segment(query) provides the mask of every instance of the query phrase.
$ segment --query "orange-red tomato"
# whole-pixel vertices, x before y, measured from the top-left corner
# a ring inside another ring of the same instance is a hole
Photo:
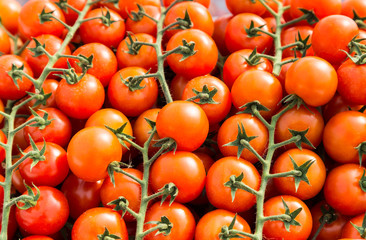
[[[342,2],[341,0],[309,0],[305,1],[301,0],[291,0],[291,5],[290,12],[293,19],[297,18],[303,15],[303,12],[302,12],[298,9],[301,8],[309,10],[313,10],[316,16],[320,19],[321,19],[327,16],[332,15],[341,14]]]
[[[145,33],[153,36],[156,37],[157,29],[157,23],[151,19],[145,16],[144,16],[136,21],[135,21],[130,18],[127,18],[126,23],[126,31],[129,31],[135,33],[135,34],[140,33]],[[150,5],[147,5],[143,6],[145,13],[150,17],[154,19],[159,20],[161,15],[160,8],[155,6]]]
[[[363,213],[359,215],[354,217],[347,222],[345,222],[345,224],[341,230],[341,236],[342,238],[357,239],[364,239],[354,226],[356,226],[361,227],[362,225],[365,214],[366,213]],[[353,224],[355,225],[352,225]]]
[[[252,2],[254,1],[248,0],[244,0],[240,1],[234,0],[226,0],[226,5],[230,12],[235,15],[242,13],[251,13],[261,16],[259,15],[263,15],[265,13],[266,9],[263,5],[263,4],[258,1]]]
[[[284,46],[294,43],[300,40],[299,38],[299,34],[303,40],[309,37],[307,43],[307,45],[311,45],[311,39],[313,31],[313,27],[309,26],[295,26],[284,30],[281,35],[281,44]],[[295,50],[294,52],[295,47],[291,47],[293,48],[288,48],[284,49],[283,54],[283,58],[290,57],[294,57],[295,55]],[[306,56],[314,56],[314,52],[311,46],[310,47],[306,52]],[[302,57],[302,53],[300,51],[296,51],[296,56],[298,57]]]
[[[209,7],[210,3],[211,0],[194,0],[192,1],[197,2],[203,5],[207,8]],[[173,0],[163,0],[163,3],[165,7],[167,7],[172,3],[175,1]]]
[[[11,52],[11,41],[9,37],[6,32],[2,29],[0,29],[0,53],[3,54],[7,54]]]
[[[37,100],[35,99],[32,100],[28,103],[27,104],[28,107],[32,107],[34,111],[35,110],[42,109],[52,107],[52,108],[56,107],[56,102],[55,97],[56,91],[58,87],[59,83],[59,81],[52,79],[46,79],[43,84],[42,87],[43,90],[45,95],[50,94],[51,92],[51,94],[47,100],[45,105],[41,104],[35,107],[34,106]],[[33,85],[30,91],[31,92],[35,92],[35,89]]]
[[[334,116],[339,113],[351,110],[357,111],[357,110],[361,109],[362,105],[351,104],[345,101],[343,97],[337,93],[332,99],[330,102],[323,107],[323,113],[324,121],[327,122]]]
[[[0,3],[0,15],[2,23],[6,29],[10,31],[12,34],[16,34],[18,31],[18,22],[19,14],[21,10],[22,6],[21,5],[18,1],[14,0],[1,0]]]
[[[118,5],[119,7],[121,16],[125,19],[127,19],[131,11],[138,11],[138,5],[140,5],[144,7],[149,5],[154,6],[160,8],[160,0],[121,0],[123,1],[119,1]]]
[[[214,31],[212,37],[214,40],[221,54],[225,56],[230,54],[230,53],[225,44],[225,33],[226,27],[229,22],[233,16],[230,14],[228,14],[223,16],[217,17],[214,21]]]

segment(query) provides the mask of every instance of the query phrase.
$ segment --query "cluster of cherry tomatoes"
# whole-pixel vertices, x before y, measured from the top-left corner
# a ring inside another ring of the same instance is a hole
[[[0,0],[0,15],[3,27],[0,32],[0,106],[3,129],[0,133],[0,141],[7,149],[0,147],[0,161],[4,161],[0,179],[11,178],[13,203],[5,196],[8,192],[0,188],[1,210],[13,204],[8,221],[8,239],[42,240],[63,239],[133,239],[210,240],[247,238],[299,240],[314,239],[366,239],[366,169],[363,165],[366,151],[366,116],[363,112],[366,104],[366,31],[366,0],[242,0],[225,0],[231,14],[213,19],[208,9],[211,0],[179,1],[163,0],[163,8],[159,0],[121,0],[117,2],[77,0],[31,0],[22,6],[15,0]],[[161,193],[169,186],[177,189],[178,194],[170,196],[161,204]],[[302,104],[287,108],[288,95],[301,97]],[[41,98],[28,99],[39,94],[47,97],[43,102]],[[118,169],[111,176],[111,165]],[[11,116],[14,109],[19,107],[17,115]],[[17,167],[9,173],[10,164]],[[42,92],[37,85],[42,80]]]

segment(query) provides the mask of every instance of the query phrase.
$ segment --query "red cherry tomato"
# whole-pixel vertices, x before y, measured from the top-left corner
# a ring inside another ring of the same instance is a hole
[[[341,229],[341,234],[342,238],[357,239],[364,239],[354,226],[361,227],[362,227],[363,223],[364,215],[365,215],[363,212],[363,214],[356,216],[351,219],[347,222],[345,220],[345,223],[343,227],[343,229]]]
[[[126,31],[132,32],[136,34],[139,33],[145,33],[150,35],[156,37],[157,29],[157,23],[151,19],[145,16],[142,16],[142,18],[137,20],[137,21],[130,19],[132,18],[127,18],[126,23]],[[150,5],[147,5],[143,6],[145,13],[150,17],[154,19],[159,20],[161,15],[160,8],[155,6]]]
[[[332,15],[341,14],[342,2],[341,0],[310,0],[306,1],[298,0],[291,0],[291,5],[290,12],[293,19],[297,18],[303,15],[303,12],[298,8],[301,8],[309,10],[313,10],[316,16],[320,19],[321,19],[327,16]]]

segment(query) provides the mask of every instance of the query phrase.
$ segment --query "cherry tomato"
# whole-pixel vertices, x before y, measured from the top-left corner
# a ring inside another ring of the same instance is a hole
[[[17,80],[17,85],[18,83],[19,88],[15,85],[13,80],[8,74],[9,70],[10,72],[14,64],[17,68],[24,66],[23,71],[30,76],[33,77],[33,73],[30,66],[28,64],[24,59],[18,56],[14,55],[4,55],[0,57],[0,99],[8,99],[15,100],[25,96],[27,91],[29,91],[33,84],[29,79],[24,76],[20,79]]]
[[[294,166],[292,160],[296,163],[297,166],[300,166],[310,160],[314,161],[313,162],[306,174],[309,183],[302,181],[298,184],[298,189],[296,189],[296,182],[294,177],[288,177],[274,178],[274,182],[275,186],[282,194],[286,194],[291,195],[297,197],[302,200],[306,200],[314,197],[320,192],[323,187],[326,177],[326,169],[324,164],[321,158],[315,153],[309,150],[305,149],[301,150],[297,148],[289,150],[285,152],[276,159],[273,165],[272,170],[273,173],[281,173],[290,171],[294,170]]]
[[[0,15],[3,26],[13,34],[16,34],[18,31],[18,22],[19,14],[21,10],[22,6],[21,5],[18,1],[14,0],[1,0],[0,3]]]
[[[47,236],[33,235],[34,236],[30,236],[22,239],[23,240],[53,240],[53,239]]]
[[[46,160],[38,162],[34,167],[31,166],[33,161],[31,158],[27,158],[24,162],[21,163],[19,167],[20,173],[24,180],[30,185],[33,183],[37,186],[49,186],[54,187],[61,183],[67,177],[69,170],[67,159],[66,152],[62,147],[56,144],[50,142],[46,142],[46,143],[44,156]],[[43,142],[39,142],[35,144],[40,151],[43,148],[44,144]],[[27,153],[33,150],[33,147],[29,147],[23,152]]]
[[[232,201],[231,188],[223,185],[229,181],[231,176],[239,177],[242,173],[245,177],[240,181],[254,190],[259,190],[261,178],[255,167],[249,161],[234,157],[224,157],[214,163],[208,172],[207,176],[206,191],[208,199],[216,208],[228,210],[234,212],[242,212],[250,209],[256,203],[256,196],[244,190],[238,189],[235,193],[235,199]]]
[[[361,109],[362,105],[352,104],[349,103],[345,101],[341,95],[337,94],[336,94],[329,103],[324,106],[323,109],[323,115],[325,122],[327,122],[334,116],[338,113],[347,111],[352,110],[356,111],[360,109]]]
[[[203,5],[207,8],[209,7],[210,3],[211,0],[194,0],[192,1],[197,2]],[[167,7],[173,3],[175,1],[173,0],[163,0],[163,4],[166,8]]]
[[[11,51],[11,46],[10,39],[6,32],[2,29],[0,31],[0,52],[3,54],[9,54]]]
[[[181,151],[169,152],[159,157],[154,163],[151,168],[151,175],[150,182],[153,190],[156,192],[166,184],[171,182],[175,184],[178,189],[178,194],[175,201],[182,203],[187,203],[197,198],[201,193],[204,187],[206,179],[206,174],[204,166],[201,160],[195,155],[193,153]]]
[[[300,40],[299,35],[300,33],[301,39],[305,40],[308,36],[310,38],[307,42],[308,45],[311,45],[311,37],[313,32],[313,28],[310,26],[296,26],[284,30],[281,35],[281,44],[284,46],[294,43]],[[283,54],[283,58],[289,57],[293,57],[295,56],[295,52],[294,51],[295,47],[291,47],[293,48],[288,48],[284,49]],[[314,56],[314,52],[311,46],[310,47],[306,52],[306,56]],[[302,53],[300,51],[296,51],[296,56],[298,57],[302,57]]]
[[[257,137],[250,141],[251,146],[257,151],[259,155],[263,155],[266,151],[268,140],[268,130],[260,120],[255,117],[248,114],[239,114],[231,117],[226,120],[221,126],[219,130],[217,140],[219,148],[221,152],[224,156],[237,156],[238,146],[224,146],[224,145],[234,141],[237,139],[238,131],[239,126],[243,125],[247,136],[251,137],[256,136]],[[254,163],[258,161],[255,155],[251,153],[248,149],[244,149],[241,154],[240,157],[252,163]]]
[[[194,236],[195,227],[196,225],[195,220],[192,214],[188,208],[183,205],[179,203],[173,202],[170,207],[168,202],[161,204],[157,202],[148,209],[146,216],[145,222],[147,223],[153,221],[160,221],[163,216],[167,217],[173,225],[171,232],[168,236],[161,235],[155,235],[157,231],[155,231],[145,236],[144,240],[192,240]],[[144,224],[145,230],[147,230],[156,226],[155,224]]]
[[[85,74],[78,83],[70,84],[63,78],[60,82],[56,92],[56,102],[58,107],[66,114],[71,117],[79,119],[85,119],[89,117],[101,108],[104,102],[105,94],[103,86],[99,80],[94,76],[89,74]]]
[[[92,67],[88,69],[87,73],[88,73],[97,77],[105,88],[108,85],[112,77],[117,71],[117,59],[112,50],[104,45],[99,43],[90,43],[82,46],[75,50],[73,53],[74,56],[82,55],[86,57],[93,55]],[[69,59],[71,65],[78,74],[83,72],[82,68],[78,65],[79,61],[75,59]]]
[[[354,217],[347,222],[346,220],[345,223],[343,227],[343,229],[341,229],[341,236],[342,238],[359,239],[364,239],[354,226],[356,226],[360,227],[363,225],[364,213]]]
[[[109,23],[108,20],[96,19],[84,22],[80,25],[79,31],[81,39],[84,43],[102,43],[108,47],[112,47],[116,48],[125,36],[125,25],[124,21],[120,15],[116,12],[110,9],[108,9],[112,23]],[[92,18],[101,17],[105,17],[107,13],[107,8],[98,8],[88,12],[85,17],[85,19]]]
[[[306,1],[298,0],[291,0],[291,5],[290,12],[293,19],[297,18],[303,15],[303,12],[300,11],[300,7],[301,8],[308,10],[313,10],[316,16],[320,19],[321,19],[327,16],[332,15],[341,14],[342,2],[341,0],[310,0]]]
[[[360,166],[356,164],[345,164],[335,168],[328,174],[324,187],[324,194],[326,202],[332,207],[339,212],[344,215],[350,215],[352,216],[366,212],[366,192],[360,187],[365,185],[365,181],[361,179],[364,172],[365,168]]]
[[[280,81],[270,73],[262,70],[256,70],[252,69],[254,70],[247,71],[241,74],[235,81],[233,85],[231,90],[233,105],[239,110],[243,110],[246,108],[240,108],[249,102],[258,101],[263,105],[269,109],[269,111],[259,111],[264,118],[268,119],[275,113],[279,106],[279,102],[281,101],[283,93],[282,92],[282,87]]]
[[[230,52],[237,51],[243,49],[254,49],[256,48],[258,52],[269,52],[272,46],[273,40],[269,35],[259,32],[256,34],[260,36],[251,37],[247,35],[246,29],[250,28],[250,26],[253,22],[254,27],[258,27],[263,26],[261,29],[265,31],[269,31],[269,30],[264,19],[254,14],[250,13],[242,13],[233,17],[229,22],[226,28],[225,35],[225,40],[226,46]],[[249,2],[251,0],[245,0]]]
[[[202,145],[206,138],[208,134],[209,128],[209,123],[206,115],[202,109],[197,105],[193,103],[184,101],[174,101],[164,106],[159,113],[156,122],[156,126],[157,132],[160,138],[168,137],[172,138],[176,141],[177,145],[177,149],[183,151],[193,151],[197,149]]]
[[[227,14],[216,18],[214,21],[214,31],[212,35],[212,37],[214,40],[221,54],[226,56],[227,55],[231,54],[230,53],[226,46],[225,41],[225,32],[227,25],[233,16],[231,14]]]
[[[173,100],[182,100],[183,90],[184,92],[185,87],[187,84],[191,79],[192,78],[187,78],[180,75],[176,75],[172,80],[170,84],[170,90]]]
[[[157,23],[151,19],[145,16],[141,16],[140,18],[134,20],[131,18],[127,18],[126,23],[126,31],[129,31],[135,33],[145,33],[150,35],[156,37],[157,29]],[[160,20],[161,13],[160,8],[155,6],[150,5],[147,5],[143,6],[145,13],[150,17],[156,20]]]
[[[342,15],[349,16],[347,17],[354,18],[354,10],[358,16],[362,18],[366,16],[366,2],[362,0],[344,0],[346,1],[342,1],[342,12],[341,10]]]
[[[43,84],[42,87],[43,90],[45,95],[51,93],[51,94],[47,100],[45,105],[41,104],[35,107],[34,106],[37,100],[35,99],[31,100],[27,105],[28,107],[32,107],[34,109],[32,110],[37,110],[47,108],[53,107],[52,108],[56,107],[56,105],[55,94],[58,87],[59,83],[57,80],[51,79],[46,79]],[[33,85],[30,91],[31,92],[35,92],[35,89]]]
[[[106,230],[107,229],[111,235],[112,234],[118,236],[120,240],[128,240],[128,235],[126,225],[120,214],[113,210],[108,208],[99,207],[97,208],[89,209],[80,216],[75,222],[72,229],[72,234],[71,239],[74,240],[93,239],[97,239],[99,235],[101,237]]]
[[[109,164],[114,161],[121,161],[122,155],[122,148],[116,136],[110,131],[103,127],[88,127],[76,133],[70,141],[67,150],[67,156],[70,169],[76,176],[86,181],[94,182],[103,179],[108,176],[107,169]],[[92,158],[93,160],[93,164],[89,163]]]
[[[196,228],[195,235],[195,240],[220,240],[219,235],[223,226],[229,226],[233,220],[235,214],[226,210],[218,209],[209,212],[204,215],[199,221]],[[247,222],[240,216],[236,216],[236,220],[233,229],[244,232],[250,233],[251,231],[249,226]],[[251,239],[249,238],[242,237],[238,238],[230,238],[234,240],[245,239]]]
[[[65,22],[65,18],[63,14],[61,9],[53,2],[46,0],[33,0],[25,3],[21,10],[19,14],[18,23],[19,31],[22,36],[28,39],[44,34],[49,34],[54,35],[57,37],[61,37],[65,28],[60,22],[54,19],[50,19],[50,21],[45,22],[41,23],[39,16],[43,10],[46,13],[51,13],[53,17]]]
[[[67,199],[69,204],[70,212],[70,218],[76,219],[83,213],[88,210],[92,208],[98,207],[101,200],[100,197],[100,190],[103,183],[103,179],[95,182],[87,182],[77,177],[71,173],[65,180],[62,185],[61,190]]]
[[[277,76],[278,79],[281,83],[283,90],[284,95],[285,93],[285,81],[288,70],[291,66],[292,66],[293,62],[288,62],[290,63],[287,63],[283,65],[282,64],[281,70],[279,76]],[[283,62],[294,59],[294,57],[287,57],[289,58],[285,58],[281,61]]]
[[[167,51],[170,51],[182,45],[183,40],[187,41],[188,43],[195,42],[194,51],[197,51],[194,55],[189,57],[182,61],[182,54],[172,54],[167,57],[167,61],[172,70],[177,74],[179,74],[185,77],[192,78],[208,74],[215,68],[217,62],[218,56],[218,51],[217,47],[215,43],[211,37],[205,33],[199,30],[195,29],[188,29],[177,33],[170,39],[167,45]]]
[[[121,15],[124,19],[127,19],[128,17],[128,13],[129,15],[131,11],[138,11],[138,5],[140,5],[144,7],[149,5],[154,6],[160,8],[160,1],[158,0],[129,0],[127,1],[119,1],[119,7]]]
[[[65,224],[68,218],[69,214],[69,208],[67,200],[65,196],[60,191],[55,188],[46,186],[39,186],[40,196],[35,206],[30,208],[26,210],[16,209],[16,219],[19,226],[27,232],[31,234],[37,235],[49,235],[58,232]],[[32,188],[33,193],[37,194],[36,188]],[[23,203],[19,203],[18,202],[19,206],[23,206]],[[23,195],[27,195],[26,191]]]
[[[62,10],[63,13],[65,17],[66,23],[70,25],[71,27],[75,23],[79,15],[77,12],[72,9],[73,8],[68,7],[66,11],[64,10]],[[68,0],[67,3],[70,6],[77,10],[82,11],[85,6],[87,1],[85,0]],[[58,2],[57,0],[53,0],[51,1]]]
[[[254,1],[248,0],[237,1],[235,0],[226,0],[226,5],[229,10],[233,15],[237,15],[241,13],[251,13],[255,14],[259,16],[264,14],[266,10],[266,9],[263,4],[258,1],[252,2]]]
[[[64,113],[59,110],[55,108],[46,108],[35,112],[41,117],[43,117],[45,113],[48,113],[48,120],[53,119],[50,124],[43,129],[40,129],[37,127],[28,126],[24,128],[24,137],[29,144],[29,134],[32,138],[34,142],[42,142],[43,140],[57,144],[63,147],[67,145],[71,136],[71,125],[70,121]],[[26,120],[28,121],[34,118],[33,114]]]
[[[311,214],[309,209],[306,204],[299,199],[295,197],[287,195],[282,195],[271,198],[264,203],[264,216],[269,216],[285,214],[285,208],[283,202],[284,201],[287,205],[291,213],[296,210],[300,208],[302,209],[298,215],[293,219],[300,223],[300,226],[296,226],[292,225],[289,227],[289,231],[287,231],[283,222],[281,221],[268,221],[264,223],[263,229],[263,233],[264,237],[268,239],[297,240],[307,240],[311,232],[313,223]]]

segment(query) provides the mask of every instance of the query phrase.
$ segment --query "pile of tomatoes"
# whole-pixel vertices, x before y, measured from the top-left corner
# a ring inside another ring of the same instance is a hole
[[[1,182],[11,177],[11,194],[16,203],[11,208],[8,223],[8,239],[41,240],[78,239],[122,239],[193,240],[237,239],[241,238],[298,240],[313,239],[366,239],[366,169],[363,162],[366,158],[366,70],[366,0],[225,0],[231,14],[213,18],[208,9],[211,0],[177,1],[141,0],[97,1],[93,4],[86,0],[29,0],[23,7],[15,0],[0,0],[0,15],[3,26],[0,31],[0,104],[2,127],[0,141],[7,149],[0,147],[0,161],[4,162],[0,177]],[[5,191],[0,187],[1,210],[12,202],[3,202]],[[299,102],[288,109],[287,100],[296,95]],[[160,194],[167,187],[178,190],[169,196]],[[46,100],[29,98],[36,94],[47,96]],[[12,109],[21,106],[16,116],[10,117]],[[9,174],[9,160],[17,167]],[[118,170],[111,174],[111,164]],[[35,84],[44,80],[41,89]],[[74,35],[69,34],[75,28],[79,28]],[[280,9],[281,16],[272,16]],[[84,21],[77,18],[85,13]],[[62,44],[72,37],[70,43]]]

